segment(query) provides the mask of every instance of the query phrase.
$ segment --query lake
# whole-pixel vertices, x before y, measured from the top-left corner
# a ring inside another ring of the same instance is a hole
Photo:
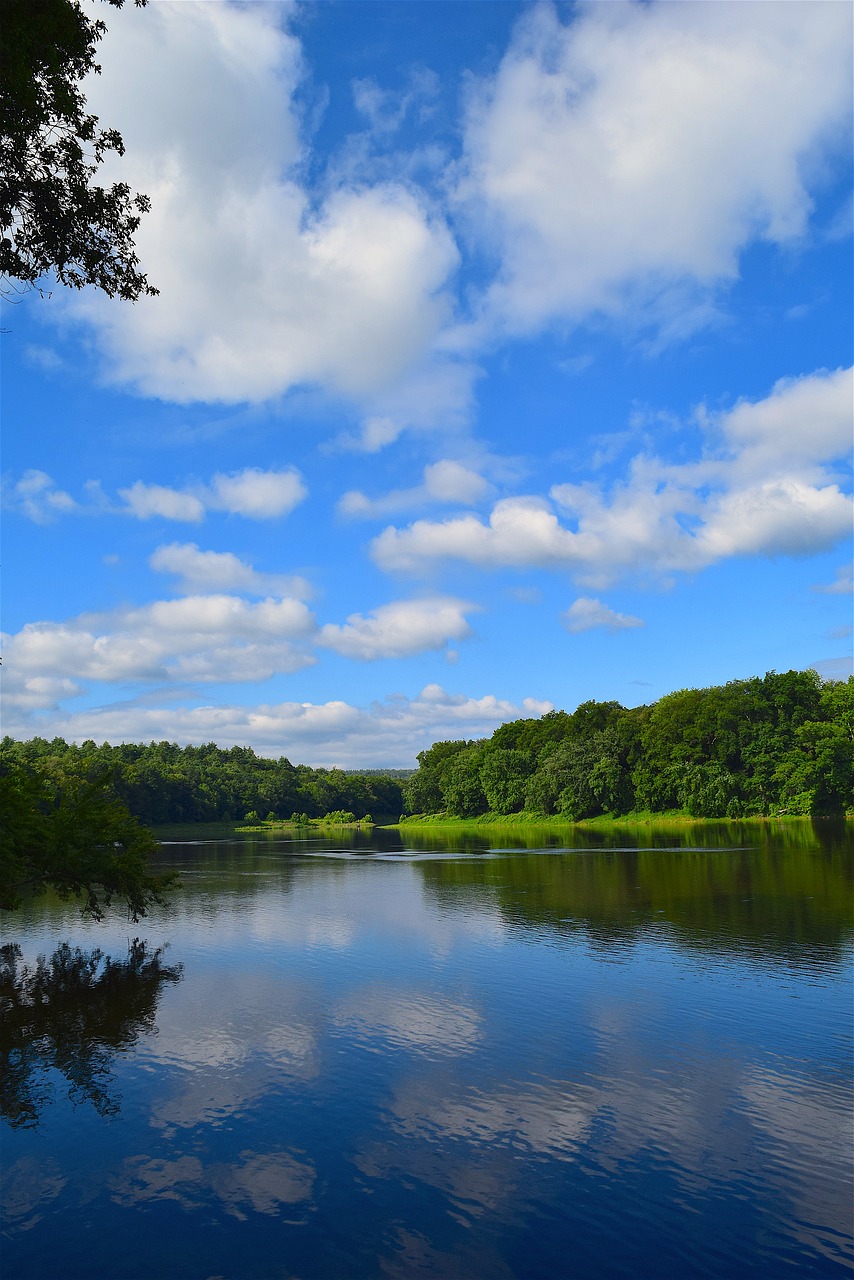
[[[395,1277],[479,1280],[840,1276],[852,1271],[852,835],[850,826],[804,823],[574,831],[316,833],[300,841],[276,834],[162,846],[162,864],[180,870],[182,883],[165,910],[133,926],[118,912],[97,925],[51,897],[5,917],[2,1039],[3,1273],[7,1280],[340,1280]]]

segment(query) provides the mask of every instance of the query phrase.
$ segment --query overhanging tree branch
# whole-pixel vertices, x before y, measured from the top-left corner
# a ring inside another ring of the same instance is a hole
[[[94,180],[107,153],[124,154],[122,137],[116,129],[102,129],[97,118],[88,112],[80,84],[87,74],[100,72],[94,52],[107,27],[102,21],[88,18],[77,0],[0,0],[0,291],[8,298],[54,273],[60,283],[78,289],[92,284],[108,295],[131,301],[159,293],[141,272],[133,238],[151,201],[122,182],[103,188]],[[121,8],[125,0],[107,0],[114,7]],[[142,8],[147,0],[134,0]]]

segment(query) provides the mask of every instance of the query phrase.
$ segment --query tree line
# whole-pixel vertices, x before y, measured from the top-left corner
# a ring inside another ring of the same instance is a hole
[[[854,681],[824,681],[811,670],[776,673],[708,688],[677,691],[650,705],[627,709],[617,702],[584,702],[573,712],[555,711],[536,719],[523,719],[501,725],[489,739],[440,741],[418,755],[419,768],[403,788],[407,814],[442,814],[462,818],[523,813],[576,821],[601,815],[618,816],[637,811],[660,813],[677,810],[698,818],[734,818],[773,814],[834,815],[854,810]]]
[[[394,819],[402,812],[402,777],[376,772],[357,773],[292,764],[287,758],[271,759],[258,756],[251,747],[219,748],[215,743],[184,747],[168,742],[108,744],[96,745],[91,739],[78,745],[59,738],[19,742],[7,737],[0,745],[0,772],[20,770],[46,778],[60,788],[80,779],[104,785],[137,819],[148,825],[233,821],[298,817],[317,818],[346,811],[356,819],[368,817]]]

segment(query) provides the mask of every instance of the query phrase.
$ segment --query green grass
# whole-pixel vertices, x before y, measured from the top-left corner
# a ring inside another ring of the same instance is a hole
[[[385,829],[439,828],[460,829],[546,827],[560,829],[577,828],[594,830],[627,827],[704,825],[761,824],[772,822],[795,823],[814,820],[800,815],[779,814],[766,816],[754,815],[736,818],[702,818],[694,816],[683,810],[672,810],[656,813],[644,810],[631,812],[623,815],[602,815],[573,822],[558,815],[550,816],[526,812],[504,815],[490,812],[473,818],[462,818],[440,814],[414,815],[402,818],[398,824],[389,824]]]

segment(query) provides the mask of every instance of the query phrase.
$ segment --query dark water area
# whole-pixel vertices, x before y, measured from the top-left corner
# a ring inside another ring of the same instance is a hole
[[[100,924],[83,921],[74,907],[47,898],[6,916],[0,969],[3,1205],[2,1273],[6,1280],[343,1280],[393,1276],[480,1279],[841,1276],[852,1271],[852,883],[854,843],[850,826],[804,822],[785,826],[728,825],[587,832],[329,832],[297,840],[276,834],[163,844],[162,864],[179,870],[181,886],[164,911],[134,927],[116,912]]]

